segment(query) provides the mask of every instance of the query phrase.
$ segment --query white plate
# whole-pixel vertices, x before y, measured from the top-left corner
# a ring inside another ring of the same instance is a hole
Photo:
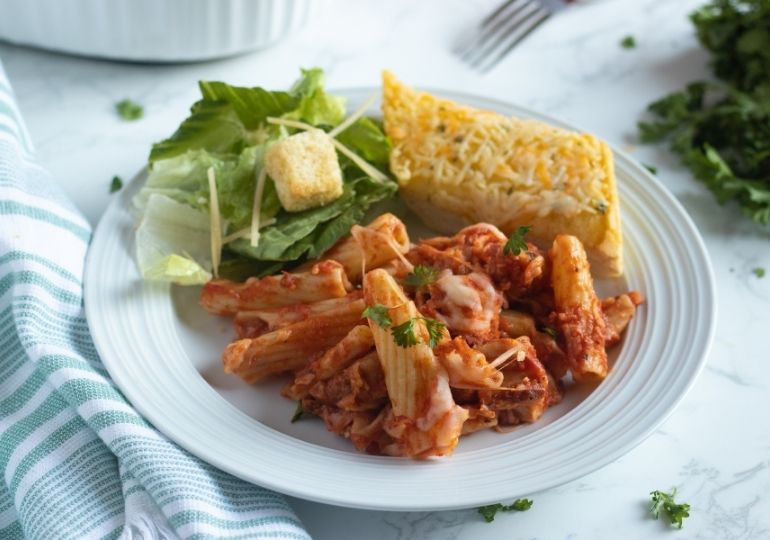
[[[278,395],[284,380],[253,386],[223,372],[219,355],[234,334],[228,320],[210,317],[197,305],[198,288],[183,288],[141,281],[133,260],[134,222],[129,210],[130,200],[145,179],[141,174],[109,207],[96,230],[87,261],[85,280],[85,308],[96,347],[114,380],[139,411],[172,440],[204,460],[243,479],[298,497],[341,506],[391,510],[435,510],[476,506],[506,500],[567,482],[608,464],[636,446],[665,419],[690,388],[703,365],[714,334],[716,311],[714,278],[704,244],[690,219],[672,195],[638,164],[617,150],[615,154],[624,233],[626,274],[622,280],[598,283],[604,294],[630,289],[642,291],[647,298],[626,332],[622,345],[615,350],[611,374],[595,388],[571,389],[562,403],[548,410],[540,421],[503,435],[490,430],[462,438],[453,457],[423,461],[358,454],[348,441],[326,431],[321,420],[310,419],[289,423],[296,404]],[[538,119],[570,128],[559,121],[513,105],[455,93],[437,92],[455,100],[507,114]],[[351,110],[371,95],[373,89],[347,90]]]

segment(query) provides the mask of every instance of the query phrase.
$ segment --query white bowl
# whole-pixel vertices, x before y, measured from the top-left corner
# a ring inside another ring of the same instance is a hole
[[[296,31],[316,16],[323,2],[319,0],[4,0],[0,17],[0,39],[20,44],[82,55],[134,61],[169,62],[204,60],[232,55],[268,46]]]

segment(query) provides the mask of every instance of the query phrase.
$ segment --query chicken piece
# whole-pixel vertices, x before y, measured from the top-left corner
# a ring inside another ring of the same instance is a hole
[[[489,359],[496,357],[506,360],[501,366],[504,378],[500,389],[479,390],[480,402],[496,412],[499,426],[533,422],[540,417],[547,407],[561,400],[561,394],[537,358],[535,350],[527,336],[516,339],[506,338],[487,343],[481,349]]]
[[[606,344],[608,348],[620,342],[621,335],[630,321],[634,316],[637,306],[644,302],[644,298],[642,294],[634,291],[602,300],[602,310],[607,322]]]
[[[383,373],[376,352],[372,352],[358,360],[348,367],[325,380],[318,380],[309,390],[308,394],[322,403],[348,411],[379,410],[387,403],[387,392]]]
[[[355,327],[336,344],[319,357],[299,371],[291,382],[282,390],[282,394],[289,399],[298,400],[307,396],[311,387],[320,382],[326,381],[349,366],[358,359],[370,352],[375,347],[371,331],[367,325],[360,325]]]
[[[550,374],[557,379],[563,378],[568,370],[566,355],[557,342],[555,329],[549,327],[538,330],[535,318],[529,314],[513,310],[503,310],[500,316],[500,329],[502,333],[512,338],[527,336],[535,347],[538,358]]]

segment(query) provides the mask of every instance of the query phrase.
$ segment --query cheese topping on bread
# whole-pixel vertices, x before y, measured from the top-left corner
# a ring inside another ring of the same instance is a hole
[[[403,85],[388,71],[383,76],[383,105],[384,129],[394,144],[389,166],[399,182],[401,197],[429,226],[441,232],[452,233],[467,225],[478,222],[490,222],[509,234],[520,225],[532,225],[529,240],[548,246],[557,234],[571,234],[581,238],[597,275],[612,276],[622,274],[622,240],[612,154],[608,145],[590,134],[576,133],[533,120],[524,120],[461,105]]]

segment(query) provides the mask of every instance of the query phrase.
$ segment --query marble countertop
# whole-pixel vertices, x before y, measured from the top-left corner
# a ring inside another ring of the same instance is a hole
[[[292,503],[314,537],[321,539],[491,539],[532,538],[555,539],[674,538],[721,539],[770,538],[770,426],[765,415],[770,408],[770,373],[763,336],[770,328],[770,275],[761,280],[752,273],[754,267],[770,268],[770,233],[746,221],[735,206],[719,207],[705,187],[693,180],[664,148],[637,146],[635,126],[647,103],[708,73],[706,54],[698,47],[686,15],[704,0],[600,0],[571,8],[540,27],[493,71],[481,76],[460,63],[449,50],[495,0],[375,1],[332,0],[323,16],[305,31],[271,49],[222,61],[172,66],[125,64],[69,57],[0,44],[0,54],[42,161],[94,225],[111,198],[107,190],[114,174],[129,179],[144,165],[150,144],[170,134],[196,98],[198,79],[219,79],[238,84],[285,88],[296,78],[300,66],[322,66],[332,88],[376,85],[382,68],[387,67],[412,84],[475,93],[524,105],[563,119],[596,134],[658,169],[658,176],[685,206],[705,238],[718,282],[719,308],[717,336],[704,372],[677,410],[645,442],[616,462],[578,480],[544,492],[529,494],[535,503],[529,512],[499,515],[494,523],[485,524],[475,510],[421,513],[393,513],[351,510],[292,499]],[[675,487],[693,509],[681,532],[648,517],[649,491]],[[137,122],[121,122],[113,112],[114,103],[128,96],[144,104],[147,117]],[[638,47],[624,50],[618,43],[627,34],[635,36]]]

